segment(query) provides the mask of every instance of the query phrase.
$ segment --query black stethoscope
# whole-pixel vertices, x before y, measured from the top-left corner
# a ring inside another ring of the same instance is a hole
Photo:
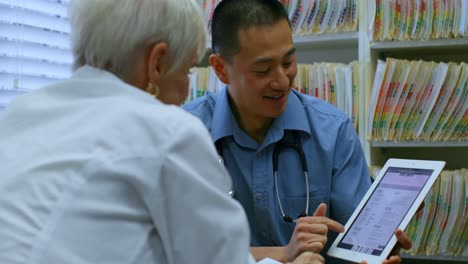
[[[288,143],[284,138],[277,143],[274,148],[273,155],[273,167],[274,181],[276,196],[279,206],[282,217],[285,222],[292,222],[296,223],[300,217],[308,216],[309,202],[310,195],[309,192],[309,187],[308,170],[305,155],[303,149],[301,145],[300,138],[296,130],[294,135],[295,143]],[[278,165],[279,155],[281,151],[288,148],[293,148],[298,154],[300,159],[304,174],[306,189],[306,206],[304,211],[295,219],[285,213],[281,201],[278,188]],[[223,152],[222,139],[219,140],[215,142],[215,143],[219,156],[219,161],[225,165]],[[228,194],[232,197],[235,195],[233,188]]]

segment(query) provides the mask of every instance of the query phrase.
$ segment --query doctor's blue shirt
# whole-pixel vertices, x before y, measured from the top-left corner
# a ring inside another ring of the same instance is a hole
[[[182,107],[201,119],[210,132],[214,143],[221,147],[226,166],[232,178],[235,197],[243,206],[248,217],[251,231],[251,246],[283,246],[288,244],[296,224],[283,221],[275,190],[273,171],[273,152],[275,144],[284,137],[288,143],[300,142],[306,158],[309,178],[309,203],[308,214],[312,215],[319,204],[323,202],[327,204],[328,216],[344,225],[370,186],[370,176],[360,143],[351,121],[344,113],[322,100],[291,90],[285,112],[275,119],[263,143],[259,144],[240,128],[229,105],[227,87],[216,93],[211,93]],[[305,210],[307,197],[304,174],[298,153],[293,149],[287,148],[280,152],[278,163],[278,185],[279,197],[285,213],[294,219]],[[333,242],[329,236],[329,245]]]

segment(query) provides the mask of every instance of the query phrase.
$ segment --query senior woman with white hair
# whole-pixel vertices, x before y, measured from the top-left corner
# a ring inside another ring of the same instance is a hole
[[[207,37],[201,11],[194,0],[78,0],[71,3],[70,11],[72,46],[75,59],[75,71],[70,79],[44,87],[19,98],[9,106],[0,118],[0,263],[175,263],[209,263],[236,264],[253,262],[249,252],[249,235],[247,222],[242,207],[227,195],[231,183],[227,172],[219,162],[208,133],[200,121],[172,104],[180,104],[188,94],[188,71],[203,55]],[[299,257],[294,263],[322,263],[323,259],[318,255],[309,253]]]

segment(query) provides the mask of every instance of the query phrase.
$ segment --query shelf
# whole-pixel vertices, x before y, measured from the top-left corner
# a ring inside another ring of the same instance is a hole
[[[441,49],[454,48],[468,48],[468,38],[457,38],[455,39],[441,39],[421,41],[385,41],[375,42],[370,45],[370,49],[378,51],[401,50],[418,50],[422,49],[427,50]]]
[[[401,256],[402,259],[406,259],[423,260],[433,260],[446,261],[450,263],[456,263],[460,262],[467,263],[468,259],[468,257],[458,256],[449,256],[435,255],[431,256],[423,255],[418,255],[414,256],[406,253],[402,253]]]
[[[329,33],[320,35],[302,36],[294,36],[293,40],[296,46],[306,47],[313,48],[327,48],[325,49],[334,48],[338,48],[342,47],[346,48],[353,47],[358,47],[359,36],[359,32],[344,32],[342,33]]]
[[[371,146],[374,147],[390,147],[395,148],[402,147],[400,148],[409,147],[468,147],[468,140],[463,140],[465,141],[441,141],[437,142],[423,141],[402,141],[398,142],[392,141],[371,141]]]
[[[359,32],[344,32],[342,33],[329,33],[320,35],[300,36],[294,36],[293,38],[294,44],[297,49],[296,55],[298,63],[310,63],[326,61],[329,62],[344,62],[348,63],[355,60],[358,60],[358,54]],[[207,44],[207,50],[201,62],[196,66],[203,67],[209,65],[209,57],[212,53],[211,48],[211,43],[210,40]]]
[[[309,48],[341,48],[358,47],[359,36],[359,32],[344,32],[342,33],[328,33],[319,35],[299,36],[294,36],[293,39],[294,44],[297,46]],[[208,51],[211,52],[211,40],[208,40],[206,46]]]

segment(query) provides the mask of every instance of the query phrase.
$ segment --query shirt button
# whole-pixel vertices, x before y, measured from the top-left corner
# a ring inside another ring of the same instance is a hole
[[[256,195],[255,195],[257,200],[262,200],[263,198],[263,194],[261,193],[256,193]]]
[[[261,234],[265,239],[267,236],[267,232],[266,231],[262,231]]]

